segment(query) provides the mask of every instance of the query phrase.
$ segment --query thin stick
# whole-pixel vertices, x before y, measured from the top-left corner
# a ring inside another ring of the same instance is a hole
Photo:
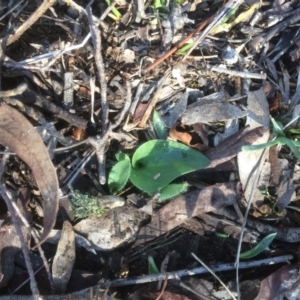
[[[25,83],[23,83],[21,84],[15,88],[11,90],[4,91],[0,91],[0,98],[7,97],[13,97],[17,95],[22,94],[27,88],[27,84]]]
[[[93,18],[91,6],[89,5],[86,9],[88,16],[92,40],[94,47],[94,56],[99,78],[101,90],[101,106],[102,110],[101,114],[102,122],[102,131],[101,135],[104,136],[108,128],[108,124],[109,122],[108,117],[109,107],[108,109],[107,90],[107,84],[106,80],[104,63],[103,58],[101,53],[102,45],[101,38],[101,34],[99,28],[95,24]]]
[[[214,20],[215,15],[212,16],[204,21],[191,33],[183,40],[176,45],[165,54],[146,67],[143,71],[142,69],[142,74],[144,74],[151,70],[160,64],[175,52],[181,47],[185,44],[197,33],[201,30],[208,24]]]
[[[231,11],[236,8],[243,2],[245,2],[242,0],[232,0],[224,7],[223,7],[217,15],[214,15],[214,19],[200,35],[196,40],[192,47],[189,49],[183,59],[183,61],[185,60],[203,39],[217,26],[218,26]]]
[[[54,292],[54,289],[52,277],[49,266],[47,262],[46,258],[42,249],[41,246],[38,246],[38,250],[42,259],[43,263],[43,265],[45,268],[47,274],[51,289],[52,292]],[[29,230],[31,228],[29,224],[22,214],[15,202],[16,201],[13,201],[11,202],[13,207],[22,221],[25,227]],[[33,231],[32,230],[32,235],[37,246],[39,244],[39,240],[35,232]],[[34,275],[36,273],[35,271]],[[20,288],[22,285],[19,287]]]
[[[57,0],[44,0],[43,2],[31,15],[16,31],[13,35],[9,36],[7,40],[6,45],[7,46],[13,43],[19,39],[24,32],[28,29],[45,13],[56,1]],[[3,38],[6,39],[6,38],[7,37]]]
[[[253,79],[261,79],[263,80],[267,78],[267,77],[265,73],[261,74],[250,72],[238,71],[234,70],[230,70],[223,67],[219,67],[208,65],[207,66],[209,69],[210,67],[210,70],[215,72],[227,74],[232,76],[236,76],[248,79],[252,78]]]
[[[158,99],[161,94],[162,88],[165,81],[170,75],[170,70],[167,70],[165,74],[160,80],[156,91],[154,95],[151,100],[149,100],[147,109],[146,110],[138,126],[142,128],[144,128],[153,110],[154,109]]]
[[[164,281],[162,289],[160,293],[155,300],[160,300],[163,295],[167,285],[168,281],[168,274],[167,274]]]
[[[244,219],[243,223],[242,223],[240,235],[238,243],[237,253],[235,265],[236,271],[236,282],[237,288],[238,300],[240,300],[239,276],[240,262],[240,256],[241,248],[243,237],[245,231],[247,220],[251,205],[254,195],[254,191],[256,190],[260,173],[259,171],[262,163],[267,152],[266,149],[264,149],[257,163],[256,168],[255,178],[254,179],[253,184],[250,195],[248,201],[247,207],[245,212]]]
[[[0,21],[2,21],[6,16],[10,14],[23,3],[21,2],[24,2],[24,0],[21,0],[21,1],[11,8],[4,14],[0,17]]]
[[[124,279],[119,279],[112,281],[108,281],[105,283],[98,286],[99,288],[116,287],[141,284],[144,283],[160,281],[165,279],[167,275],[169,280],[181,278],[182,277],[203,274],[208,272],[206,268],[202,267],[192,269],[188,270],[187,269],[174,272],[166,273],[153,274],[149,275],[144,275],[140,277],[136,277]],[[271,258],[254,261],[240,263],[239,268],[244,269],[256,267],[264,267],[264,268],[268,265],[286,262],[293,259],[293,255],[284,255],[277,257]],[[235,269],[235,263],[230,263],[228,264],[222,264],[211,266],[211,269],[215,272],[227,271]]]
[[[236,300],[235,296],[234,296],[228,288],[223,282],[209,267],[198,257],[193,253],[191,253],[193,257],[209,271],[209,273],[211,273],[221,284],[234,300]]]
[[[4,199],[16,230],[17,235],[20,241],[21,248],[23,253],[27,269],[30,279],[30,285],[32,293],[33,298],[37,300],[39,299],[39,292],[35,278],[27,246],[25,244],[24,237],[21,229],[19,223],[17,216],[18,215],[12,204],[14,200],[11,194],[6,188],[3,183],[1,179],[0,190],[1,197]],[[4,171],[4,167],[6,162],[8,158],[8,155],[4,155],[1,162],[0,167],[0,178],[1,178]]]
[[[105,157],[105,153],[106,147],[109,142],[109,139],[112,134],[113,129],[114,129],[119,126],[124,119],[129,110],[131,103],[131,99],[132,95],[131,90],[131,86],[129,81],[127,81],[127,92],[126,99],[124,105],[124,107],[117,121],[113,124],[111,124],[106,132],[101,138],[102,139],[89,138],[88,142],[95,148],[98,162],[98,172],[99,180],[100,184],[105,184],[106,182],[105,162],[106,158]]]

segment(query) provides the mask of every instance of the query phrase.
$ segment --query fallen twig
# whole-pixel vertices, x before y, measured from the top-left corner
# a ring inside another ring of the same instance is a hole
[[[142,74],[144,74],[151,70],[160,64],[175,52],[181,47],[189,41],[195,34],[201,30],[214,19],[215,15],[212,16],[204,21],[191,33],[183,40],[181,41],[166,53],[162,56],[149,65],[143,70],[142,69]]]
[[[98,286],[98,288],[117,287],[132,285],[142,284],[143,283],[160,281],[165,279],[167,275],[169,280],[173,279],[177,279],[181,277],[188,276],[203,274],[208,272],[206,268],[202,267],[192,269],[188,270],[187,269],[174,272],[154,274],[148,275],[143,275],[142,277],[138,277],[123,279],[119,279],[112,281],[108,281],[105,283]],[[254,261],[244,262],[240,263],[239,269],[244,269],[256,267],[266,267],[266,265],[276,264],[286,262],[293,259],[293,255],[284,255],[282,256]],[[209,267],[215,272],[219,272],[231,270],[235,270],[235,263],[229,263],[227,264],[222,264],[216,265]]]
[[[219,25],[230,12],[234,9],[238,8],[241,3],[245,1],[241,0],[231,0],[230,2],[223,7],[217,15],[214,15],[214,19],[200,35],[196,40],[192,47],[189,49],[183,59],[184,60],[186,59],[197,46],[215,27]]]
[[[101,135],[103,137],[107,130],[109,121],[108,116],[109,109],[108,111],[107,90],[107,84],[106,80],[105,69],[103,59],[101,52],[101,36],[100,31],[94,22],[93,18],[92,11],[90,4],[86,9],[87,11],[89,22],[90,27],[90,31],[94,47],[94,55],[95,63],[97,68],[100,85],[101,89],[100,88],[101,98],[101,104],[102,112],[101,110],[102,118],[102,131]]]
[[[208,68],[210,68],[210,70],[215,72],[227,74],[232,76],[236,76],[248,79],[261,79],[263,80],[267,78],[266,74],[265,73],[261,74],[245,71],[241,71],[231,70],[228,69],[223,67],[219,67],[215,66],[207,65]]]
[[[14,34],[8,37],[5,37],[4,40],[7,39],[6,45],[8,46],[18,40],[24,32],[28,29],[45,13],[56,1],[57,0],[44,0],[43,2],[31,15],[16,31]]]

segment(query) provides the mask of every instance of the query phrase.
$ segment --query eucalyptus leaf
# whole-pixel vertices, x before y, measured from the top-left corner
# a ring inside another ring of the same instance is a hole
[[[268,247],[272,242],[273,241],[277,234],[278,233],[272,233],[262,239],[255,247],[248,251],[241,253],[240,256],[241,259],[248,259],[256,256],[268,248]]]
[[[129,157],[126,154],[127,158],[124,159],[117,162],[112,168],[108,178],[108,186],[111,194],[115,194],[122,190],[126,184],[130,176],[131,169],[131,165]]]
[[[135,152],[132,159],[132,168],[130,176],[131,182],[137,187],[147,193],[152,193],[164,187],[178,177],[190,172],[205,168],[210,164],[210,160],[200,152],[183,144],[174,141],[156,140],[151,140],[139,147]]]

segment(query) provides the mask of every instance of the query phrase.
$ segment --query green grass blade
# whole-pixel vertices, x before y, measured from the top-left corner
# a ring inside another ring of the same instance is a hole
[[[268,248],[268,247],[272,242],[276,236],[277,234],[278,233],[274,233],[270,234],[261,240],[255,247],[248,251],[241,253],[240,256],[241,259],[248,259],[256,256]]]
[[[273,141],[271,141],[266,143],[255,145],[246,145],[242,147],[243,152],[244,151],[247,151],[262,150],[275,145],[278,144],[278,140],[276,139]]]
[[[148,272],[149,276],[151,274],[158,274],[159,272],[159,271],[152,256],[150,254],[148,257]]]
[[[296,142],[291,140],[287,139],[286,143],[289,148],[290,148],[293,153],[297,158],[299,161],[300,159],[300,153],[296,146],[298,143],[296,145]]]
[[[273,133],[275,136],[279,136],[284,137],[285,135],[285,134],[282,129],[282,125],[281,127],[280,124],[276,122],[274,118],[271,117],[271,121],[273,126]]]

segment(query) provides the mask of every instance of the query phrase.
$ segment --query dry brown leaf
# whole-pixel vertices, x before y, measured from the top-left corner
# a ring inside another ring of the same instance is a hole
[[[4,103],[0,103],[0,144],[8,148],[15,153],[29,166],[33,173],[44,201],[43,205],[44,213],[44,220],[43,222],[44,228],[40,243],[42,243],[47,237],[54,225],[56,220],[56,216],[58,208],[58,181],[55,169],[53,165],[47,150],[40,136],[31,124],[21,113]]]
[[[259,293],[255,299],[255,300],[259,300],[294,299],[299,299],[300,293],[300,277],[298,267],[297,265],[288,265],[281,268],[273,273],[263,280],[262,280]]]
[[[55,256],[53,260],[52,268],[52,272],[53,282],[56,292],[60,293],[64,293],[71,276],[76,257],[75,252],[75,234],[72,227],[71,223],[68,221],[64,221],[63,227]]]
[[[205,213],[219,209],[226,206],[234,204],[240,197],[239,185],[235,182],[229,182],[227,183],[218,184],[207,187],[200,191],[196,190],[178,197],[163,207],[154,214],[150,223],[141,228],[137,241],[135,245],[143,243],[153,239],[184,223],[186,219],[198,216]]]
[[[177,125],[170,129],[169,134],[170,137],[187,145],[200,151],[206,151],[210,148],[209,147],[201,143],[200,142],[200,137],[194,132],[188,132],[185,126],[183,125]]]

